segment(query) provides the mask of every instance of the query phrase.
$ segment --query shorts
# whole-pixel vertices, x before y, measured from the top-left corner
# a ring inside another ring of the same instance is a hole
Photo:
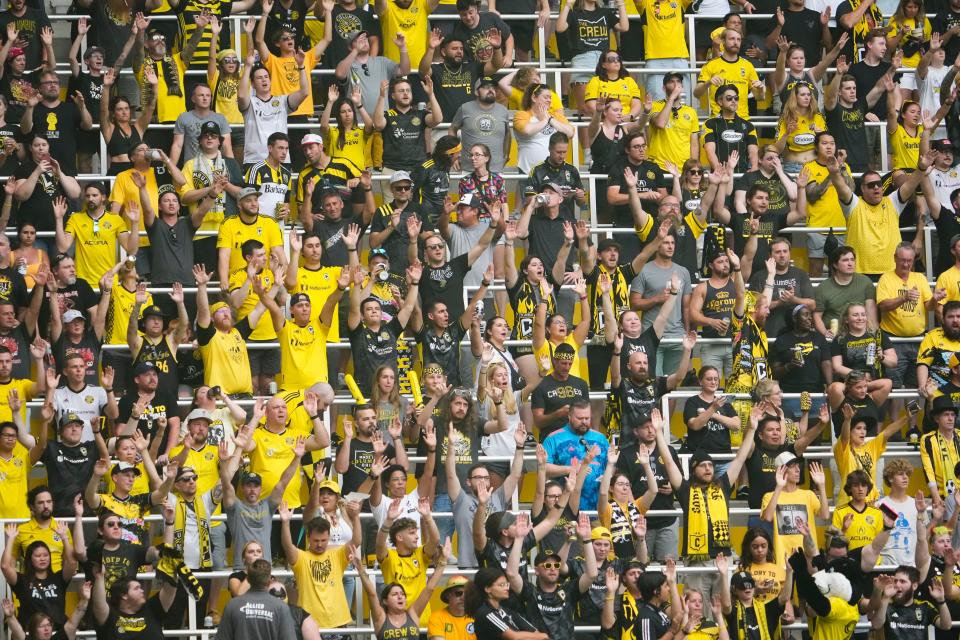
[[[808,257],[821,259],[826,257],[824,251],[824,245],[828,234],[812,233],[808,233],[806,238]],[[845,245],[845,235],[835,235],[841,246]]]
[[[914,73],[905,72],[905,73],[900,74],[900,78],[899,83],[901,89],[910,90],[917,90],[916,74]]]
[[[903,388],[917,388],[916,371],[916,367],[918,352],[918,343],[903,343],[897,342],[892,345],[898,357],[897,365],[893,367],[888,367],[884,369],[886,376],[892,381],[894,389]]]
[[[280,350],[273,348],[269,349],[257,348],[248,349],[248,355],[252,375],[274,376],[280,372]],[[267,343],[275,341],[258,341],[250,340],[249,344],[254,345],[261,343]]]
[[[515,49],[529,52],[533,51],[534,45],[534,35],[536,31],[536,21],[532,19],[528,20],[513,20],[505,21],[509,28],[514,39],[514,43]]]
[[[77,135],[77,152],[81,154],[86,154],[90,155],[97,154],[100,150],[100,135],[99,131],[86,131],[80,130]]]
[[[572,57],[571,66],[575,68],[595,69],[604,52],[598,51],[590,51],[578,54]],[[576,73],[571,76],[571,83],[582,83],[586,84],[595,74],[592,72]]]

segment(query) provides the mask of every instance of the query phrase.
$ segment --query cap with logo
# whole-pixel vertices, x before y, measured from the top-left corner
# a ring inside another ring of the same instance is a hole
[[[151,372],[158,372],[159,370],[156,365],[152,362],[146,361],[137,364],[133,371],[134,377],[146,373]]]
[[[114,464],[111,470],[111,475],[113,475],[129,471],[133,472],[135,476],[140,476],[141,472],[139,468],[134,464],[127,462],[121,461],[115,464]]]
[[[470,192],[463,195],[457,204],[457,206],[465,206],[479,209],[483,208],[483,203],[479,196],[474,192]]]
[[[731,579],[731,585],[734,589],[738,589],[742,590],[755,588],[755,581],[752,575],[745,571],[739,571]]]
[[[484,76],[475,81],[475,90],[476,90],[483,86],[490,86],[497,87],[497,82],[492,77],[488,76]]]
[[[300,292],[293,294],[290,298],[290,308],[300,303],[305,302],[310,303],[310,299],[308,294]]]
[[[142,313],[142,317],[145,318],[149,316],[154,316],[164,318],[165,315],[159,306],[155,305],[150,305],[145,308]]]
[[[778,467],[788,465],[794,463],[799,465],[801,463],[801,459],[794,454],[788,451],[782,451],[775,459],[775,463]]]
[[[318,490],[326,489],[331,491],[340,496],[341,490],[339,484],[335,480],[327,478],[321,481],[318,485]]]
[[[71,424],[76,423],[82,425],[86,422],[82,417],[75,413],[70,412],[63,415],[60,420],[59,425],[61,429]]]
[[[257,473],[253,472],[246,472],[241,476],[240,483],[241,485],[246,484],[262,485],[262,480],[261,476]]]
[[[215,135],[222,138],[222,135],[220,127],[216,122],[212,121],[206,121],[201,125],[199,137],[201,138],[207,135]]]

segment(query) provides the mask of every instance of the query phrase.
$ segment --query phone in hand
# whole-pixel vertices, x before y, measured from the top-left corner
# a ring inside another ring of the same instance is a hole
[[[888,504],[884,503],[880,503],[879,508],[886,516],[895,521],[898,517],[898,513],[891,508]]]
[[[919,413],[920,409],[919,402],[915,399],[909,401],[906,405],[907,412],[911,416],[915,416]]]

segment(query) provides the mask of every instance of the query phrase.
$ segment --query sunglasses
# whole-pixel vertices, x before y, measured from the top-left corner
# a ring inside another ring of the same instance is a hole
[[[188,482],[194,482],[198,479],[198,475],[194,475],[190,476],[184,476],[176,480],[179,482],[181,481]]]
[[[610,56],[605,59],[606,62],[620,62],[621,58],[618,56]]]
[[[880,180],[875,180],[877,181],[873,181],[866,183],[864,183],[864,187],[873,189],[882,187],[882,181]]]
[[[392,185],[391,188],[397,191],[408,191],[412,189],[412,185]]]
[[[236,57],[226,57],[221,60],[225,63],[238,63],[239,59]]]
[[[450,592],[450,595],[456,597],[461,597],[464,595],[465,591],[464,589],[457,589]]]
[[[545,561],[539,565],[545,569],[558,569],[561,567],[561,563],[558,561]]]
[[[688,173],[692,175],[703,175],[704,173],[705,172],[701,169],[688,169]]]
[[[722,100],[726,100],[739,101],[739,95],[737,94],[730,94],[723,96]]]
[[[161,34],[156,34],[151,37],[152,42],[153,41],[165,41],[165,36]]]
[[[387,255],[387,251],[385,249],[381,248],[373,248],[375,249],[371,249],[370,254],[371,256],[378,255],[386,256]]]
[[[428,245],[424,247],[428,250],[441,249],[442,249],[446,246],[443,244],[434,244],[432,245]]]

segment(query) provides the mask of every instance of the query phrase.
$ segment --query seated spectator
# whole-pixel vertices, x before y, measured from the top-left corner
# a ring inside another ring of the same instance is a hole
[[[861,416],[868,420],[868,435],[875,435],[879,423],[882,416],[881,409],[887,398],[890,390],[880,389],[873,392],[869,392],[869,381],[867,375],[861,371],[853,370],[846,377],[842,385],[831,385],[828,389],[828,403],[833,415],[832,420],[835,434],[839,435],[843,417],[840,409],[844,404],[848,404],[854,408],[854,418]]]
[[[875,289],[869,277],[856,272],[856,252],[851,246],[840,246],[829,258],[830,276],[816,288],[814,319],[816,329],[830,342],[838,335],[841,315],[850,304],[862,304],[866,311],[866,321],[869,326],[878,326]]]

